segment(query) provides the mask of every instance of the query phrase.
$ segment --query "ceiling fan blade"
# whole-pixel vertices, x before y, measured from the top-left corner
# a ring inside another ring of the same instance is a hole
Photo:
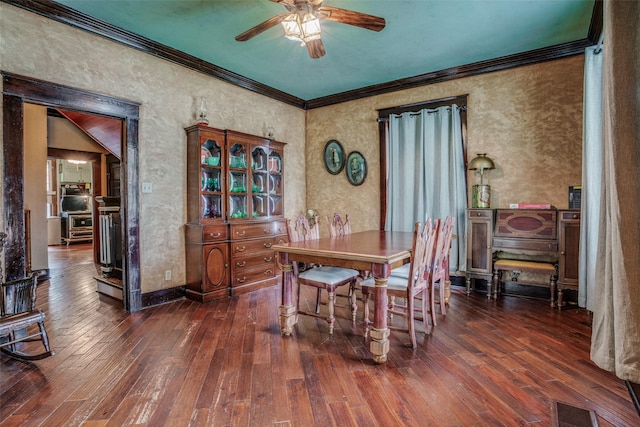
[[[386,22],[384,18],[366,14],[359,12],[328,6],[322,6],[318,9],[320,18],[355,26],[378,32],[385,28]]]
[[[235,41],[246,41],[267,30],[277,25],[287,17],[290,13],[281,13],[253,27],[239,35],[235,37]]]
[[[323,43],[321,39],[316,39],[308,42],[306,44],[310,57],[314,59],[320,58],[326,54],[325,49]]]

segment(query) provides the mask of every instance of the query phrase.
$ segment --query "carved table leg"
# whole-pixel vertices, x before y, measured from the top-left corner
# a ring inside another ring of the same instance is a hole
[[[375,277],[375,296],[374,325],[370,332],[371,341],[370,348],[374,362],[379,363],[385,363],[387,360],[387,356],[389,349],[389,330],[387,326],[387,307],[388,303],[387,294],[387,280],[385,277],[381,278]]]
[[[293,268],[292,264],[288,263],[288,255],[283,253],[278,253],[278,267],[283,271],[282,290],[282,304],[279,308],[280,315],[279,316],[281,331],[282,334],[287,336],[292,334],[293,326],[297,323],[297,313],[296,308],[293,302],[293,293],[292,289],[293,273]]]

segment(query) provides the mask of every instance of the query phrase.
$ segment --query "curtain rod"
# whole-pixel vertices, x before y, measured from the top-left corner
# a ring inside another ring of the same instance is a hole
[[[383,117],[385,118],[378,118],[375,120],[379,123],[388,121],[390,119],[387,117]],[[410,112],[409,114],[410,116],[414,116],[422,114],[421,110],[420,112]],[[461,105],[463,106],[459,106],[459,109],[464,111],[468,110],[466,105]],[[433,111],[427,111],[428,114],[432,114],[438,112],[433,109]],[[394,115],[398,116],[401,114],[390,114],[389,116]],[[445,107],[448,108],[452,108],[449,106]]]

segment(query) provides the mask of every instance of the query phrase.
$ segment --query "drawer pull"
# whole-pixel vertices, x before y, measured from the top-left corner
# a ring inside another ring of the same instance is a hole
[[[263,229],[264,233],[267,234],[271,234],[271,230],[269,229]]]
[[[244,230],[240,231],[236,231],[236,235],[239,236],[244,236],[246,233],[246,231]]]
[[[221,236],[221,233],[219,232],[215,233],[209,233],[209,237],[213,238],[217,238]]]
[[[269,269],[270,270],[266,270],[264,273],[264,275],[273,275],[273,270]]]
[[[238,252],[244,252],[246,250],[246,246],[241,246],[243,247],[237,247],[236,250]]]
[[[573,214],[573,219],[578,219],[578,214]]]
[[[266,262],[270,262],[273,261],[273,257],[266,257],[262,259]]]
[[[267,248],[271,248],[272,244],[271,242],[267,242],[269,243],[264,243],[264,247]]]
[[[476,212],[476,216],[480,217],[481,215],[482,217],[482,213],[480,212]]]
[[[246,261],[242,261],[244,262],[236,262],[236,266],[239,267],[244,267],[246,265]]]
[[[246,276],[242,278],[238,278],[235,280],[239,283],[242,283],[246,281]]]

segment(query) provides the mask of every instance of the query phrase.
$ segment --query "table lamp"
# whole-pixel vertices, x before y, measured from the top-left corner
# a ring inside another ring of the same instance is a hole
[[[486,153],[481,153],[469,163],[469,170],[479,170],[481,183],[473,185],[472,190],[472,208],[490,208],[490,186],[483,183],[483,176],[485,170],[495,169],[495,164],[490,158],[486,157]]]

